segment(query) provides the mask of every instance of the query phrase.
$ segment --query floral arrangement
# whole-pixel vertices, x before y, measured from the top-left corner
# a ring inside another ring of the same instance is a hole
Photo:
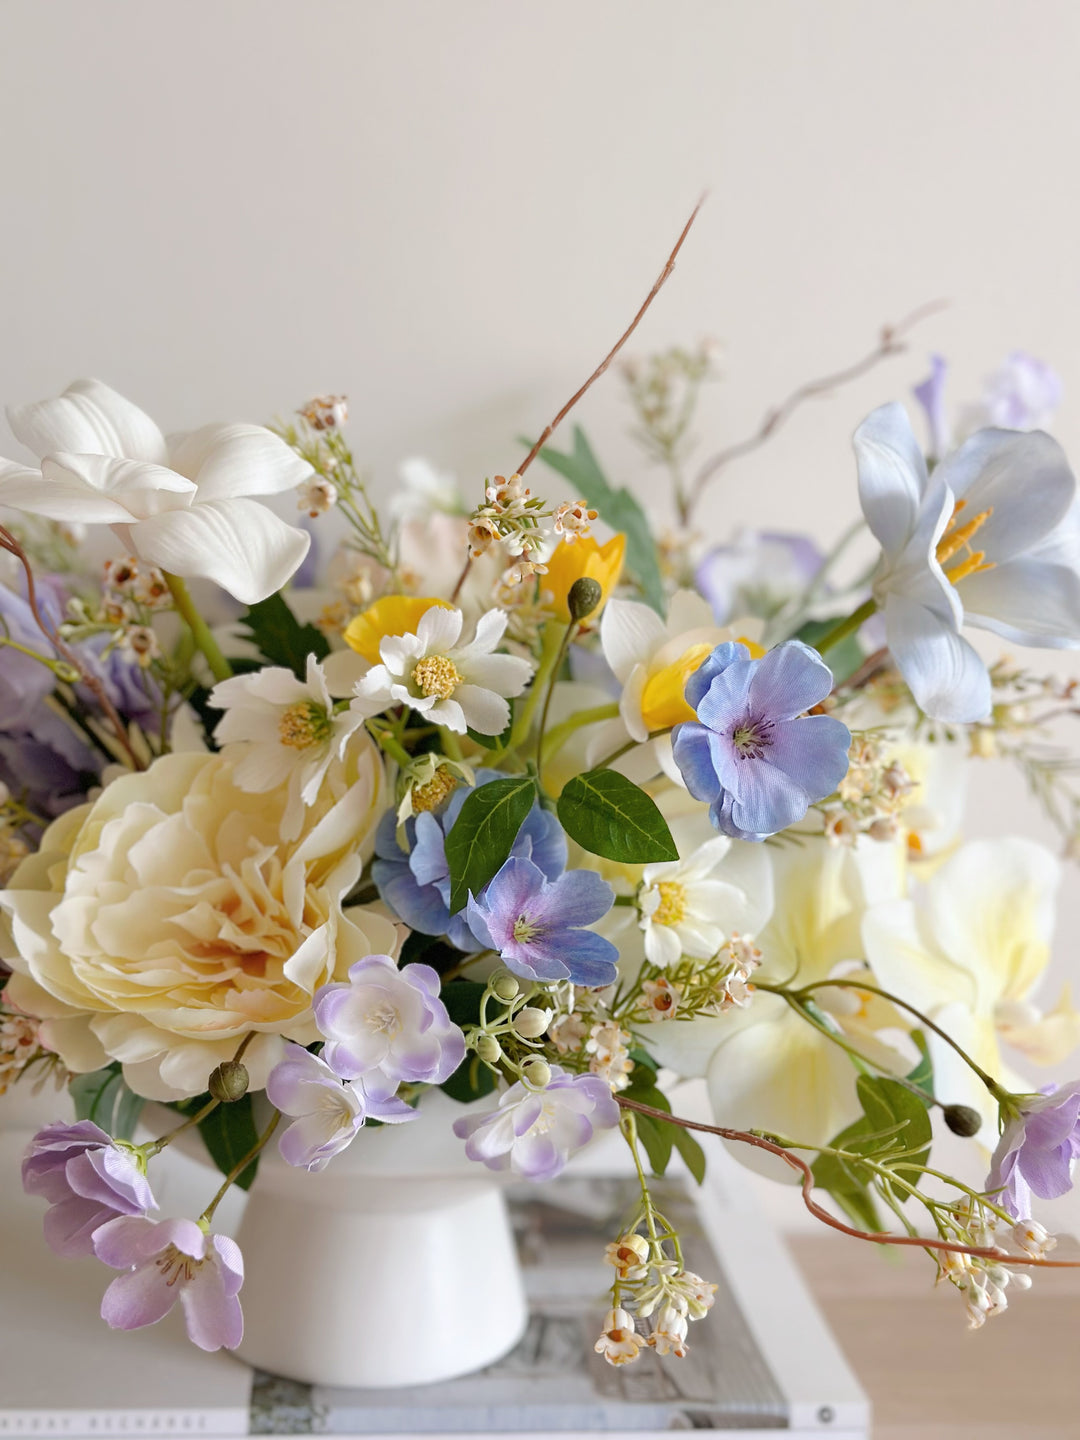
[[[78,1119],[42,1128],[25,1155],[23,1186],[46,1201],[45,1234],[54,1251],[112,1267],[101,1315],[124,1330],[155,1322],[180,1298],[191,1340],[208,1350],[240,1342],[243,1257],[213,1218],[230,1184],[249,1185],[272,1136],[288,1164],[317,1172],[374,1126],[414,1122],[432,1086],[463,1104],[454,1129],[471,1161],[542,1183],[602,1131],[621,1131],[640,1177],[640,1204],[606,1249],[613,1283],[598,1350],[611,1364],[686,1352],[689,1324],[706,1316],[716,1286],[685,1269],[677,1231],[653,1204],[649,1180],[677,1154],[700,1182],[707,1163],[695,1130],[796,1180],[816,1217],[863,1240],[924,1248],[978,1327],[1031,1279],[1054,1243],[1031,1206],[1067,1191],[1080,1142],[1080,1083],[1032,1091],[1002,1050],[1056,1065],[1080,1039],[1068,993],[1046,1013],[1034,997],[1047,961],[1060,859],[1029,839],[960,839],[965,774],[989,754],[1016,759],[1075,853],[1079,831],[1069,758],[1047,744],[1051,722],[1075,711],[1072,686],[1002,661],[988,667],[963,632],[979,625],[1023,646],[1080,644],[1077,483],[1046,425],[1058,400],[1056,377],[1028,356],[1013,355],[978,407],[947,424],[943,361],[916,394],[930,421],[925,452],[899,403],[875,409],[853,437],[861,518],[826,556],[809,538],[780,533],[703,534],[699,503],[718,474],[776,431],[800,405],[902,350],[910,323],[886,330],[868,358],[797,391],[748,439],[690,470],[694,410],[716,372],[711,350],[670,350],[622,370],[646,458],[667,471],[679,527],[657,540],[637,499],[610,484],[581,429],[565,453],[547,443],[556,424],[614,359],[672,269],[678,246],[633,325],[521,462],[471,506],[448,477],[412,460],[390,507],[377,507],[346,438],[346,400],[321,396],[282,426],[214,425],[171,439],[136,405],[95,380],[8,413],[34,464],[0,461],[0,503],[18,515],[0,535],[8,567],[0,593],[3,983],[0,999],[0,1088],[52,1079],[71,1090]],[[194,1126],[225,1177],[199,1218],[160,1218],[151,1187],[154,1157]],[[933,1166],[934,1123],[970,1140],[980,1179],[970,1184]],[[704,1077],[716,1123],[673,1114],[688,1077]],[[144,1100],[174,1109],[174,1125],[135,1139]],[[873,556],[848,582],[839,578],[852,547],[872,542]],[[533,462],[571,496],[546,499]],[[264,501],[298,495],[293,524]]]

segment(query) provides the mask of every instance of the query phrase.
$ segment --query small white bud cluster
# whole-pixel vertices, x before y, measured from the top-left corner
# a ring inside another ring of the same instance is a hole
[[[660,1355],[686,1356],[689,1323],[705,1316],[714,1301],[717,1286],[684,1269],[668,1256],[664,1240],[629,1231],[607,1245],[603,1259],[614,1268],[613,1305],[594,1348],[610,1363],[617,1366],[637,1359],[644,1345],[654,1349]],[[654,1225],[672,1233],[666,1221],[654,1212]]]
[[[953,1252],[938,1252],[938,1278],[948,1280],[963,1294],[966,1304],[969,1329],[979,1329],[990,1319],[1004,1312],[1008,1305],[1007,1290],[1010,1285],[1022,1291],[1031,1288],[1032,1278],[1027,1269],[1017,1269],[1008,1264],[1008,1251],[1000,1245],[1000,1239],[1008,1239],[1025,1255],[1033,1259],[1042,1259],[1058,1242],[1040,1223],[1031,1219],[1018,1221],[1002,1236],[1004,1222],[991,1211],[966,1201],[953,1212],[959,1222],[957,1233],[964,1243],[980,1248],[997,1250],[993,1258]]]
[[[886,740],[877,734],[864,733],[853,738],[849,753],[849,769],[837,789],[838,802],[825,808],[825,834],[832,844],[852,844],[863,833],[876,841],[884,842],[894,840],[899,832],[899,814],[917,786],[897,759],[888,758]]]

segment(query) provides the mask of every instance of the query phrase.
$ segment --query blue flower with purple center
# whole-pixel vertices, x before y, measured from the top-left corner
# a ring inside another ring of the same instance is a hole
[[[459,787],[441,814],[423,813],[406,822],[406,834],[410,847],[408,854],[396,842],[397,819],[395,811],[387,812],[377,829],[372,878],[384,902],[412,929],[433,936],[445,935],[453,946],[471,953],[483,947],[470,928],[465,912],[450,916],[449,905],[451,885],[444,842],[471,790]],[[556,816],[534,805],[519,831],[511,853],[531,859],[549,880],[556,880],[566,867],[567,841]],[[477,787],[504,777],[495,770],[477,770],[475,778]]]
[[[484,945],[497,951],[506,967],[526,978],[547,981],[570,980],[576,985],[600,988],[615,982],[618,951],[613,943],[584,927],[605,916],[614,902],[614,889],[595,872],[570,869],[551,881],[533,861],[523,856],[511,856],[476,899],[470,894],[467,910],[469,927]]]
[[[830,694],[834,677],[815,650],[798,641],[788,641],[755,660],[743,644],[728,642],[717,647],[690,678],[683,692],[699,718],[676,726],[672,739],[673,756],[691,795],[709,804],[712,823],[722,834],[757,842],[801,820],[811,805],[833,793],[848,770],[849,729],[832,716],[804,714]]]

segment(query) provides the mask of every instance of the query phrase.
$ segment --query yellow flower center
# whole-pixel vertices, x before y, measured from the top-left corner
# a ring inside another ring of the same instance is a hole
[[[326,710],[313,701],[302,701],[291,706],[282,713],[279,724],[279,740],[286,747],[302,750],[325,741],[331,733],[331,720]]]
[[[972,539],[993,513],[993,507],[987,508],[962,525],[958,523],[966,502],[962,499],[957,501],[952,515],[936,550],[936,558],[943,568],[949,581],[955,586],[967,576],[994,568],[994,562],[986,560],[985,551],[974,549],[971,544]],[[951,569],[945,569],[947,562],[956,556],[960,557]]]
[[[654,923],[667,926],[676,925],[684,919],[686,914],[686,888],[682,883],[674,881],[660,881],[655,887],[660,896],[660,902],[651,918]]]
[[[414,814],[429,812],[437,808],[456,787],[459,779],[448,769],[440,767],[428,782],[413,787],[411,795],[411,806]]]
[[[424,697],[437,697],[443,700],[450,698],[458,686],[463,682],[463,678],[453,661],[444,656],[433,655],[421,658],[415,665],[412,676],[413,681]]]

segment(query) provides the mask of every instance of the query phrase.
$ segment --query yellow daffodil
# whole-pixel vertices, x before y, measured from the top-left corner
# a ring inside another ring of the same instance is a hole
[[[552,598],[548,607],[563,623],[569,623],[570,617],[567,601],[569,590],[576,580],[585,577],[595,580],[601,586],[602,598],[592,615],[595,620],[618,583],[624,564],[626,536],[620,531],[602,546],[591,536],[559,543],[548,563],[547,573],[541,579],[541,591],[549,593]]]
[[[348,645],[372,665],[381,663],[380,644],[384,637],[415,633],[421,617],[436,605],[451,609],[449,602],[438,598],[390,595],[381,598],[352,620],[344,631],[344,638]]]

